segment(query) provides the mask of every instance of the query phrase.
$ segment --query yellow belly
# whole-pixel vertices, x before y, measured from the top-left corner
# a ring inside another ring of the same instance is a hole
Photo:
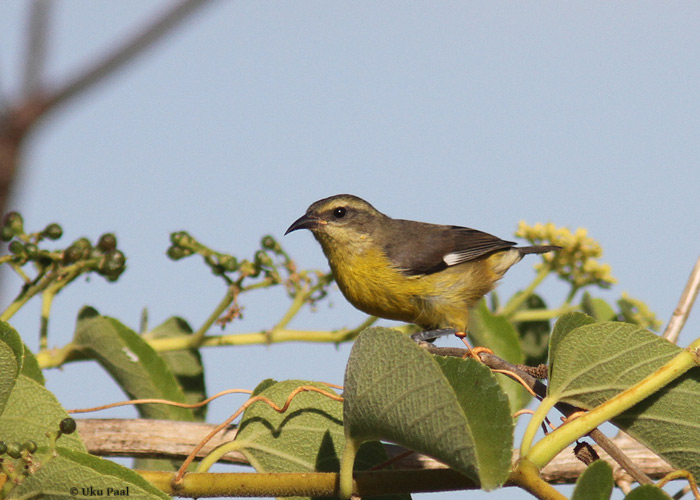
[[[417,324],[425,329],[450,328],[467,331],[469,310],[494,287],[500,275],[492,271],[497,254],[486,259],[463,263],[429,275],[406,276],[391,266],[387,258],[381,251],[371,250],[360,256],[348,253],[342,256],[328,255],[332,270],[339,287],[346,298],[357,308],[371,315]]]

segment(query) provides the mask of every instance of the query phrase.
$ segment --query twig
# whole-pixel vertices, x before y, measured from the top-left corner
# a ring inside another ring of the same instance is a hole
[[[46,54],[46,43],[51,6],[50,0],[34,0],[31,4],[30,9],[27,36],[27,42],[25,61],[23,80],[22,84],[24,97],[28,98],[33,94],[41,91],[42,85],[42,75]]]
[[[90,453],[102,456],[123,456],[169,458],[182,460],[202,438],[215,428],[215,424],[142,419],[75,419],[78,425],[78,432]],[[627,456],[632,458],[649,475],[655,478],[661,478],[673,470],[669,465],[653,453],[631,439],[625,437],[612,439],[615,443]],[[543,479],[557,483],[573,483],[585,469],[584,465],[575,458],[572,447],[559,455],[541,471]],[[444,469],[445,465],[425,455],[415,453],[400,460],[394,464],[395,468],[415,470]],[[219,446],[234,439],[236,432],[235,427],[231,426],[215,436],[196,456],[202,458]],[[242,453],[234,452],[225,455],[221,461],[236,464],[250,464]],[[390,458],[406,453],[406,449],[395,445],[385,445]],[[629,477],[618,465],[613,463],[615,478]],[[604,451],[597,449],[602,458],[610,459]],[[514,462],[519,457],[516,452],[513,457]]]
[[[48,107],[54,107],[66,101],[99,82],[136,57],[186,19],[193,11],[207,3],[210,0],[181,0],[164,13],[159,15],[155,19],[139,30],[123,45],[89,66],[74,78],[51,94],[48,98]]]
[[[682,329],[690,313],[690,312],[700,290],[700,258],[698,258],[689,277],[678,303],[664,332],[663,337],[675,344]]]

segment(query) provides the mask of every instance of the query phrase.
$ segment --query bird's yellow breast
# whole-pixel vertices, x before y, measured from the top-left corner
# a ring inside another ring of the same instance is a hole
[[[325,245],[321,242],[338,285],[345,297],[357,308],[371,315],[417,324],[426,329],[449,327],[462,331],[467,330],[469,309],[475,305],[482,296],[492,290],[500,276],[492,270],[502,260],[498,253],[486,259],[473,261],[450,267],[436,273],[410,276],[402,273],[394,267],[381,249],[368,245],[362,248],[338,250],[338,245]]]

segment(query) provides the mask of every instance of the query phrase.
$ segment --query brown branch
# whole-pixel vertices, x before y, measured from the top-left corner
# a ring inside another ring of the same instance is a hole
[[[689,277],[678,303],[662,336],[673,343],[676,343],[679,335],[690,313],[690,312],[700,290],[700,258],[698,258]]]
[[[40,119],[46,116],[52,110],[100,82],[135,58],[172,30],[198,8],[211,0],[181,0],[137,31],[124,43],[88,65],[64,84],[52,89],[45,87],[40,80],[45,50],[46,23],[48,19],[48,4],[46,0],[37,0],[32,5],[29,23],[29,38],[24,73],[24,88],[23,97],[19,102],[6,104],[5,108],[0,111],[0,214],[5,212],[11,185],[16,175],[23,142]]]
[[[216,426],[214,424],[138,419],[76,419],[79,433],[90,453],[102,456],[156,457],[161,458],[184,459],[194,446]],[[616,446],[648,475],[655,478],[660,478],[673,470],[666,462],[630,438],[624,436],[613,439]],[[542,476],[546,481],[554,483],[573,483],[585,469],[585,465],[575,458],[572,447],[566,449],[542,470]],[[403,469],[419,470],[446,469],[445,465],[427,456],[415,453],[398,461],[394,466]],[[235,428],[230,427],[222,434],[218,435],[198,454],[198,458],[202,458],[216,447],[233,439],[236,432]],[[615,479],[633,480],[601,447],[594,446],[600,456],[612,464]],[[241,453],[229,453],[223,457],[222,461],[238,464],[249,464]],[[386,445],[387,451],[391,457],[407,452],[404,448],[393,445]],[[517,451],[513,457],[514,461],[518,459]]]
[[[43,85],[42,76],[46,55],[46,44],[48,29],[48,23],[52,5],[50,0],[33,0],[31,4],[28,24],[26,53],[24,63],[24,72],[22,86],[24,98],[28,98],[33,95],[39,93]]]
[[[47,96],[48,106],[53,107],[61,104],[99,82],[139,55],[183,21],[194,11],[211,0],[182,0],[138,30],[125,43],[96,61],[92,63],[71,80]]]

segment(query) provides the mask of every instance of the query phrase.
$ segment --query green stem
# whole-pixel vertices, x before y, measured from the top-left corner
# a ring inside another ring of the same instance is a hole
[[[579,290],[580,288],[577,286],[572,285],[571,289],[564,302],[564,305],[567,305],[571,303],[574,297]]]
[[[543,265],[536,276],[527,288],[515,296],[515,297],[497,313],[503,316],[508,317],[515,313],[520,306],[532,295],[534,291],[550,272],[550,267],[546,265]]]
[[[546,436],[529,450],[525,457],[540,469],[548,463],[562,450],[577,439],[585,435],[603,423],[618,415],[667,385],[693,367],[700,365],[700,339],[696,339],[691,345],[653,373],[623,392],[583,415],[561,426]]]
[[[541,500],[566,500],[566,497],[553,488],[550,484],[543,480],[539,474],[539,470],[531,463],[526,459],[521,459],[515,469],[509,478],[509,482],[518,485]]]
[[[41,319],[40,322],[40,335],[39,344],[40,350],[47,349],[48,347],[48,323],[53,299],[55,296],[55,292],[50,289],[46,289],[42,295]]]
[[[566,313],[579,309],[579,307],[566,304],[558,308],[554,309],[535,309],[518,311],[513,314],[510,319],[514,322],[540,321],[553,319]]]
[[[336,344],[353,340],[359,333],[376,321],[376,317],[370,317],[356,328],[327,331],[290,330],[285,329],[272,332],[265,331],[213,336],[205,336],[199,344],[199,347],[233,346],[244,345],[267,345],[273,343],[297,342],[332,343]],[[67,362],[89,359],[83,352],[72,344],[68,344],[60,348],[41,350],[36,355],[40,368],[53,368],[58,367]],[[174,337],[148,340],[148,344],[158,352],[175,351],[188,349],[192,348],[191,335],[182,335]]]
[[[284,328],[301,309],[308,299],[312,292],[308,287],[307,287],[297,292],[292,303],[280,321],[272,328],[271,333]]]
[[[206,333],[209,329],[223,313],[233,302],[236,295],[234,285],[228,287],[226,294],[207,319],[194,334],[186,337],[187,341],[187,346],[176,349],[176,350],[189,348],[200,348],[204,343]],[[179,337],[176,337],[169,340],[172,340]],[[165,341],[169,339],[161,339]]]
[[[353,492],[353,472],[355,457],[361,443],[357,442],[350,437],[346,435],[345,443],[342,454],[340,467],[339,480],[339,497],[342,499],[350,499]]]
[[[554,406],[557,401],[552,398],[547,397],[542,400],[533,414],[525,431],[521,442],[520,455],[521,457],[525,457],[530,449],[534,440],[535,436],[548,413]]]
[[[223,444],[210,452],[207,456],[202,459],[198,465],[195,472],[208,472],[211,467],[223,456],[230,452],[240,451],[243,447],[240,441],[234,440]]]

